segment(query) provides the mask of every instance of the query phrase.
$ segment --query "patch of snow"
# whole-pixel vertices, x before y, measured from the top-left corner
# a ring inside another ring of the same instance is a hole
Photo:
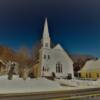
[[[71,87],[77,87],[78,85],[75,81],[71,80],[61,79],[56,79],[56,81],[62,85],[68,86]]]
[[[8,81],[7,76],[3,76],[1,77],[0,78],[0,94],[9,93],[22,93],[31,92],[35,92],[48,91],[61,90],[62,88],[59,84],[59,83],[54,81],[48,80],[44,78],[30,79],[23,80],[23,79],[17,77],[19,76],[15,76],[14,75],[13,80],[9,80]]]
[[[4,75],[0,76],[0,81],[3,80],[8,80],[8,75]],[[14,75],[13,76],[12,80],[19,80],[22,79],[18,77],[20,76]]]
[[[98,81],[85,80],[80,80],[74,79],[70,80],[62,79],[57,79],[56,81],[60,83],[61,84],[68,86],[72,87],[70,86],[74,87],[87,86],[98,86],[99,85],[100,87],[99,83],[100,81],[96,82]]]
[[[100,86],[100,80],[96,81],[80,80],[75,79],[69,80],[61,79],[57,79],[54,81],[49,80],[45,78],[36,78],[32,79],[28,78],[29,79],[23,80],[24,79],[17,77],[19,76],[14,75],[12,80],[8,80],[8,76],[6,75],[4,76],[0,76],[0,94],[16,93],[21,93],[36,92],[50,91],[69,90],[81,89],[88,88],[93,88],[98,86],[99,88]],[[62,86],[59,84],[62,84],[66,86]]]

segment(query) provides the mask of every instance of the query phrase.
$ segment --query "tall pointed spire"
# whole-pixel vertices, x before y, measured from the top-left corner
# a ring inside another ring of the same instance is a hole
[[[42,44],[43,42],[43,48],[50,48],[50,39],[48,27],[47,18],[45,20],[43,33],[43,37],[42,42],[43,40]]]
[[[45,18],[44,28],[43,33],[43,38],[45,38],[49,37],[49,33],[48,26],[47,18]]]

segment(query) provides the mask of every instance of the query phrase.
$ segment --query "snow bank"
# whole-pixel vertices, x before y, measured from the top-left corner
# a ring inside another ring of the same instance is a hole
[[[46,78],[31,79],[24,80],[19,78],[16,76],[13,77],[13,80],[7,80],[7,76],[4,76],[0,77],[0,94],[9,93],[22,93],[31,92],[35,92],[48,91],[61,90],[62,88],[59,84],[59,83],[45,79]]]
[[[59,79],[56,79],[56,81],[62,85],[72,87],[77,87],[78,86],[76,82],[72,80]]]
[[[69,90],[80,89],[92,87],[93,88],[94,86],[98,86],[97,83],[99,84],[99,88],[100,86],[100,80],[96,81],[91,81],[79,80],[75,79],[71,80],[59,79],[55,79],[57,80],[53,81],[43,78],[32,79],[28,78],[27,80],[22,80],[24,79],[17,77],[19,76],[13,76],[13,80],[8,80],[8,76],[6,75],[4,76],[0,76],[0,94],[15,93],[22,93],[35,92],[50,91],[65,90]],[[62,87],[60,84],[66,85]]]
[[[96,81],[82,80],[73,79],[71,80],[59,79],[60,80],[55,80],[58,82],[63,85],[70,86],[70,87],[74,87],[87,86],[98,86],[99,85],[100,86],[98,83],[100,83]]]
[[[4,76],[0,76],[0,81],[3,80],[8,80],[8,75],[2,75]],[[14,75],[13,76],[12,80],[19,80],[22,79],[18,77],[20,76]]]

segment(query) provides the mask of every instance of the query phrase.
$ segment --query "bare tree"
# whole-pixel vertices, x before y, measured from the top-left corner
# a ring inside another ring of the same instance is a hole
[[[31,63],[30,65],[29,62],[31,59],[29,52],[29,50],[25,47],[24,47],[20,48],[20,49],[16,56],[17,60],[19,63],[19,75],[20,77],[24,77],[24,75],[26,75],[26,72],[27,74],[26,78],[28,75],[27,71],[30,67]],[[25,70],[26,68],[27,70]]]

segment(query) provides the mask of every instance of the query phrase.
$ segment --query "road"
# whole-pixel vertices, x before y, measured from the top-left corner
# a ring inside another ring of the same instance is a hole
[[[16,94],[6,94],[0,95],[0,100],[100,100],[100,88],[95,88],[93,89],[89,89],[75,90],[71,91],[73,90],[63,91],[57,91],[49,92],[31,93]]]

